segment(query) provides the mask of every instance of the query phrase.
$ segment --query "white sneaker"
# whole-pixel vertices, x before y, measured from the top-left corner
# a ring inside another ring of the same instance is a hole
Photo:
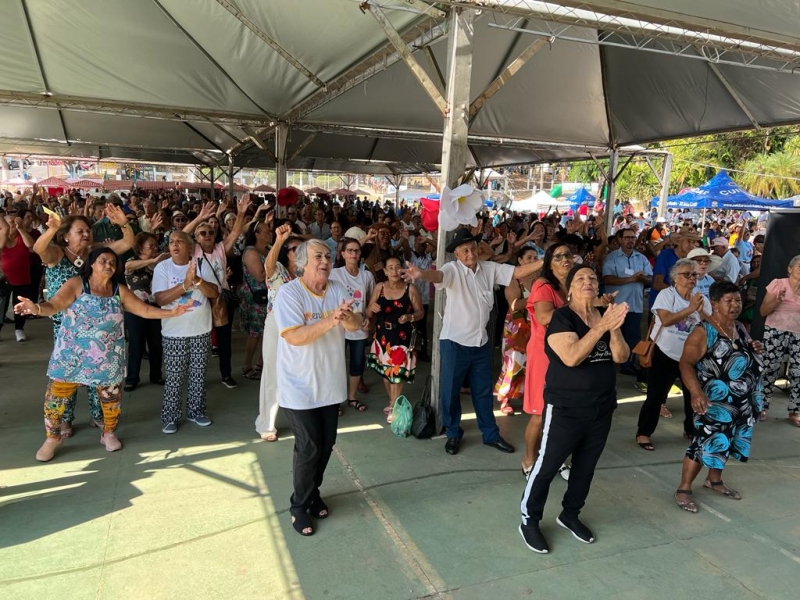
[[[561,477],[566,481],[569,481],[570,471],[571,467],[569,466],[565,463],[560,467],[558,472]]]
[[[17,329],[15,332],[16,341],[19,342],[27,341],[27,337],[23,330]]]

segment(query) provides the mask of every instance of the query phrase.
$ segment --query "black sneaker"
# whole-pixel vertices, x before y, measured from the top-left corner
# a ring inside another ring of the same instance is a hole
[[[545,538],[540,530],[538,522],[536,522],[530,525],[520,525],[518,530],[523,539],[526,546],[532,551],[543,554],[549,553],[549,547]]]
[[[236,381],[230,376],[222,378],[222,384],[228,388],[229,389],[234,389],[238,387],[238,385]]]
[[[573,517],[565,517],[563,513],[557,518],[557,524],[570,531],[575,538],[580,541],[587,544],[592,543],[595,539],[590,529],[581,522],[577,516]]]

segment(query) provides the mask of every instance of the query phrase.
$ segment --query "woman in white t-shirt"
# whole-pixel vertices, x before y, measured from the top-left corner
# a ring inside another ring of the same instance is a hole
[[[292,235],[291,225],[287,223],[277,227],[275,241],[266,258],[264,266],[268,294],[267,315],[265,320],[262,344],[262,355],[264,363],[260,381],[259,412],[254,427],[264,441],[273,442],[278,440],[276,423],[278,408],[277,368],[277,348],[279,337],[273,309],[276,296],[281,286],[295,278],[295,251],[302,242],[302,238]]]
[[[293,461],[293,491],[290,509],[293,527],[300,535],[309,536],[315,532],[310,516],[327,519],[330,511],[321,498],[319,488],[336,439],[338,420],[338,406],[347,389],[344,354],[344,332],[358,330],[363,324],[363,316],[352,311],[353,300],[348,297],[346,288],[336,281],[329,281],[332,264],[330,249],[324,241],[313,239],[299,245],[295,250],[297,279],[281,285],[273,307],[279,334],[277,361],[279,405],[283,408],[295,437]]]
[[[363,316],[366,311],[366,305],[376,284],[371,272],[360,268],[361,252],[361,246],[358,240],[351,238],[343,238],[340,244],[341,250],[341,266],[333,269],[330,279],[338,282],[346,287],[349,297],[353,300],[352,311]],[[368,342],[369,321],[364,318],[364,324],[359,330],[345,333],[345,344],[350,353],[349,378],[347,404],[351,407],[360,412],[367,410],[367,405],[360,402],[356,397],[360,380],[364,372],[366,363],[366,350]],[[340,408],[340,417],[343,412],[343,404]]]
[[[206,400],[205,379],[211,346],[212,315],[209,299],[217,297],[220,292],[210,265],[205,261],[200,264],[192,258],[193,244],[191,237],[183,231],[176,230],[171,233],[168,249],[171,257],[157,265],[154,271],[152,289],[157,305],[170,309],[181,304],[188,304],[193,307],[191,313],[162,320],[162,326],[165,384],[162,411],[162,432],[166,434],[176,434],[182,411],[181,404],[184,384],[188,378],[187,404],[186,411],[188,420],[202,427],[210,426],[211,421],[206,414]]]
[[[646,399],[640,410],[636,442],[642,449],[650,451],[655,450],[650,439],[658,424],[661,403],[665,401],[671,387],[680,376],[678,364],[687,338],[693,329],[712,312],[709,299],[694,290],[698,274],[698,265],[693,259],[685,258],[677,261],[670,271],[672,286],[660,292],[651,309],[654,316],[654,324],[650,336],[655,343],[652,365],[650,369]],[[691,396],[683,385],[684,400],[684,434],[691,439],[694,430],[692,417]]]

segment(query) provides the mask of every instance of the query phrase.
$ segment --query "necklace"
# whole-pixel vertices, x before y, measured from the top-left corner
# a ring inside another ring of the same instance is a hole
[[[727,338],[731,341],[733,341],[733,337],[736,331],[736,328],[733,329],[734,333],[728,335],[728,333],[723,326],[719,324],[715,318],[709,315],[708,319],[711,319],[711,322],[723,336]]]
[[[75,258],[73,262],[74,266],[79,269],[84,265],[84,261],[78,254],[74,252],[67,246],[65,246],[65,250],[72,254]]]

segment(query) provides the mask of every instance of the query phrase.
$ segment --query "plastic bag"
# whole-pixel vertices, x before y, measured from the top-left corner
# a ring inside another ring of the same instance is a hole
[[[409,401],[403,394],[396,399],[392,412],[392,418],[391,429],[394,434],[399,437],[407,437],[410,433],[413,415],[413,411]]]

